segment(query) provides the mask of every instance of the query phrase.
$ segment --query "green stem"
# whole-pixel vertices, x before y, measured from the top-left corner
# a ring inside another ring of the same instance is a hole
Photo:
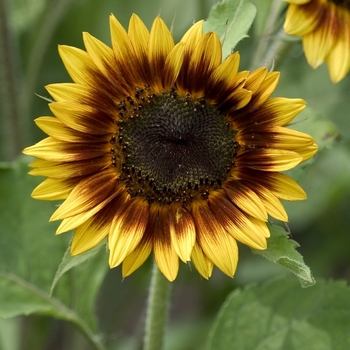
[[[269,63],[275,70],[279,70],[282,62],[283,62],[294,42],[301,40],[291,36],[287,34],[281,29],[279,33],[276,36],[268,51],[265,56],[265,62]]]
[[[267,64],[271,64],[272,63],[266,60],[266,55],[268,48],[271,43],[271,39],[275,37],[273,35],[280,24],[279,21],[281,18],[281,14],[283,10],[286,5],[283,1],[279,0],[273,0],[270,6],[270,10],[265,22],[264,35],[259,39],[257,47],[254,53],[254,57],[251,66],[250,70],[254,70]]]
[[[164,343],[164,335],[166,327],[169,304],[170,286],[169,282],[159,270],[155,262],[154,263],[148,300],[146,320],[146,325],[144,343],[144,350],[159,350],[163,349]]]
[[[24,137],[23,128],[20,118],[20,113],[18,93],[19,88],[18,67],[18,53],[16,49],[16,41],[10,26],[9,17],[9,12],[7,0],[0,0],[0,109],[1,131],[0,140],[1,138],[1,158],[8,161],[12,160],[21,152],[23,144],[22,138]]]
[[[208,2],[205,0],[199,0],[197,9],[199,13],[198,18],[199,19],[207,19],[209,15],[209,11],[210,13],[208,6]]]
[[[47,2],[47,7],[44,12],[44,16],[42,20],[42,23],[29,57],[26,73],[27,74],[26,81],[22,95],[24,100],[23,104],[28,111],[30,111],[35,89],[35,85],[39,76],[42,63],[45,53],[54,33],[62,18],[75,1],[76,0],[56,0]]]

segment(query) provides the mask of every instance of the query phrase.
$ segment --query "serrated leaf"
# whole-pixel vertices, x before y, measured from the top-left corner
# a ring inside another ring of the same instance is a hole
[[[268,248],[265,250],[253,250],[252,248],[253,253],[261,256],[272,262],[282,265],[296,275],[300,282],[301,286],[305,288],[314,285],[315,281],[312,275],[310,268],[305,264],[302,255],[295,250],[299,247],[298,243],[288,237],[288,235],[282,227],[268,224],[271,236],[268,240]]]
[[[213,6],[208,18],[203,24],[204,32],[214,31],[213,32],[217,33],[220,39],[223,44],[222,51],[224,59],[231,53],[240,40],[248,36],[247,34],[254,20],[256,13],[256,7],[248,0],[225,0]]]
[[[243,290],[236,290],[229,295],[216,318],[209,336],[207,350],[249,350],[253,349],[266,350],[298,350],[302,349],[315,350],[341,350],[350,348],[350,288],[343,282],[333,282],[318,281],[317,285],[307,289],[303,289],[294,281],[276,280],[261,286],[251,286]]]

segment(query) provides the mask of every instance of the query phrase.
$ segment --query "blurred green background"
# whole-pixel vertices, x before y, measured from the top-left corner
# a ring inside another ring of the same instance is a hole
[[[57,53],[57,44],[64,44],[83,48],[81,32],[86,31],[110,45],[108,17],[111,12],[127,27],[131,13],[137,13],[150,29],[154,16],[160,15],[169,27],[174,23],[173,35],[177,42],[195,20],[206,19],[215,0],[176,0],[172,1],[108,0],[0,0],[2,23],[8,22],[10,31],[4,36],[11,40],[1,42],[2,58],[9,60],[8,65],[15,67],[15,75],[10,77],[12,84],[8,84],[9,74],[3,60],[1,64],[1,123],[0,158],[4,167],[19,156],[21,149],[42,139],[44,135],[32,122],[36,117],[50,114],[46,101],[34,94],[50,97],[43,86],[51,83],[71,81]],[[295,127],[319,138],[324,147],[310,165],[293,173],[308,194],[309,199],[303,202],[285,203],[289,217],[288,227],[294,239],[300,244],[299,251],[316,278],[350,280],[349,252],[350,242],[349,226],[350,188],[350,76],[336,85],[331,84],[325,64],[315,71],[307,65],[300,42],[296,41],[281,67],[281,79],[274,96],[305,98],[309,107],[298,117]],[[216,269],[210,281],[202,280],[197,272],[182,263],[179,274],[173,286],[167,349],[203,349],[212,320],[229,292],[236,288],[252,283],[261,283],[277,276],[293,277],[285,269],[252,254],[249,249],[241,245],[239,267],[233,280]],[[102,262],[94,271],[98,276],[89,276],[87,265],[81,265],[59,282],[58,289],[74,285],[75,274],[85,276],[80,289],[75,290],[74,299],[83,298],[92,283],[94,292],[88,300],[97,316],[98,325],[109,349],[138,349],[141,345],[147,295],[151,266],[151,259],[131,276],[122,281],[120,268],[107,270],[108,257],[103,248],[95,259]],[[41,179],[33,178],[27,179],[25,166],[17,166],[15,179],[12,172],[1,177],[0,207],[1,237],[0,253],[3,258],[16,247],[17,263],[22,257],[29,266],[33,260],[42,259],[41,263],[33,262],[33,266],[40,266],[44,270],[47,263],[57,266],[72,234],[54,237],[56,225],[46,223],[54,209],[54,203],[37,202],[30,198],[30,192]],[[90,349],[90,345],[72,324],[43,315],[30,315],[0,320],[0,349],[9,350],[43,349],[47,350],[70,349]],[[264,6],[257,0],[258,16],[249,33],[250,37],[242,41],[236,48],[241,54],[241,69],[249,69],[258,43],[269,38],[263,32]],[[33,227],[20,223],[21,205],[29,207]],[[47,280],[52,281],[55,273],[48,272]],[[8,198],[16,192],[18,199]],[[41,231],[38,227],[37,222],[43,222]],[[17,187],[12,192],[7,186]],[[27,265],[25,274],[31,269]],[[318,122],[313,124],[315,116]]]

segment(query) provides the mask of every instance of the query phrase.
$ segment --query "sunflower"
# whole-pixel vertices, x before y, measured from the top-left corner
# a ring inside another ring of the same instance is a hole
[[[128,276],[142,265],[152,252],[159,269],[171,281],[177,277],[180,259],[184,262],[191,261],[204,278],[210,278],[214,264],[227,275],[233,276],[238,262],[237,241],[255,249],[266,249],[269,231],[266,225],[269,215],[281,221],[288,221],[287,215],[279,199],[290,200],[301,200],[306,198],[305,192],[294,180],[279,172],[291,169],[314,155],[318,149],[312,137],[284,127],[306,106],[302,99],[270,98],[279,80],[279,73],[261,68],[253,72],[238,71],[240,56],[234,52],[222,62],[222,47],[218,36],[212,32],[202,34],[202,21],[195,23],[175,46],[170,30],[158,16],[149,31],[139,17],[132,15],[127,32],[112,14],[110,20],[112,49],[87,33],[82,34],[86,51],[68,46],[59,46],[59,53],[74,83],[51,84],[46,87],[54,101],[49,106],[55,117],[41,116],[35,122],[49,137],[26,149],[24,153],[38,158],[31,164],[31,175],[48,177],[32,193],[33,198],[44,200],[65,200],[49,220],[63,220],[57,230],[57,234],[75,229],[70,249],[72,255],[81,254],[99,244],[104,238],[108,237],[109,263],[111,268],[122,264],[122,275]]]
[[[309,64],[315,69],[326,60],[330,76],[333,83],[337,83],[345,77],[350,68],[350,0],[284,0],[290,3],[287,12],[284,27],[286,33],[293,35],[302,36],[302,40],[306,58]]]

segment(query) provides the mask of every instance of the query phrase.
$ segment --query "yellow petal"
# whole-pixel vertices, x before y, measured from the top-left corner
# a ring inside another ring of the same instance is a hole
[[[23,151],[24,154],[50,161],[63,162],[71,162],[84,160],[96,158],[104,155],[110,152],[110,142],[102,143],[97,143],[93,144],[89,143],[70,143],[56,140],[52,137],[48,137],[34,145],[26,148]]]
[[[270,236],[270,232],[267,226],[266,222],[264,222],[260,220],[250,216],[248,216],[250,221],[251,221],[256,228],[256,232],[258,232],[262,233],[265,238],[269,238]],[[261,249],[262,250],[267,248],[267,243],[265,240],[265,246],[259,249]]]
[[[123,27],[117,19],[112,15],[110,17],[110,25],[112,45],[114,53],[119,69],[123,74],[125,80],[132,86],[136,84],[140,84],[142,80],[142,76],[140,74],[140,67],[138,63],[134,48],[130,39],[127,33]]]
[[[300,149],[296,150],[303,158],[302,162],[303,162],[309,159],[314,156],[317,152],[318,151],[318,147],[315,143],[307,147]]]
[[[110,252],[109,260],[109,264],[111,268],[119,265],[124,259],[124,258],[134,250],[140,242],[147,226],[149,214],[149,206],[147,201],[139,197],[134,197],[117,209],[116,216],[109,233],[108,244]]]
[[[169,30],[163,20],[162,21],[158,16],[154,21],[151,29],[149,43],[149,47],[148,56],[150,64],[151,71],[153,78],[153,82],[152,86],[157,92],[161,92],[163,88],[162,83],[162,77],[160,73],[164,66],[166,59],[168,55],[174,47],[174,43],[173,38]]]
[[[169,207],[169,222],[171,238],[172,244],[175,250],[175,251],[182,261],[186,262],[190,260],[191,253],[196,239],[196,232],[195,227],[192,216],[186,209],[179,205],[174,204]]]
[[[259,197],[263,203],[267,211],[267,213],[276,219],[281,221],[288,222],[288,216],[283,206],[277,197],[269,190],[265,187],[256,182],[249,180],[243,181],[245,180],[239,180],[243,183],[257,193]]]
[[[253,93],[254,101],[254,106],[255,108],[260,107],[260,105],[264,103],[271,95],[274,92],[279,81],[280,76],[280,72],[269,72],[266,76],[265,80],[264,80],[260,86],[259,91],[254,95]]]
[[[119,195],[114,197],[105,207],[76,228],[70,249],[72,255],[80,254],[90,249],[96,245],[100,243],[100,241],[108,235],[112,223],[116,213],[116,208],[118,208],[129,199],[129,197],[126,191],[124,186],[120,186],[119,191]]]
[[[78,227],[74,232],[73,239],[70,248],[70,253],[72,256],[84,253],[89,250],[97,246],[108,234],[109,226],[107,225],[103,228],[96,230],[93,224],[93,218],[91,218],[83,224]]]
[[[228,198],[237,206],[246,213],[259,219],[263,221],[267,221],[268,216],[265,207],[262,202],[258,195],[252,190],[238,181],[233,180],[227,181],[222,185],[225,191]]]
[[[140,67],[144,68],[141,71],[141,72],[147,85],[150,85],[152,81],[152,77],[149,66],[148,55],[149,40],[150,36],[149,32],[145,25],[142,21],[137,15],[133,14],[130,19],[129,23],[128,34],[134,48],[137,59],[140,63]]]
[[[173,87],[178,76],[181,68],[184,56],[184,43],[178,43],[173,49],[167,57],[164,66],[162,78],[162,86],[165,92],[169,92]]]
[[[265,101],[261,106],[252,113],[249,110],[239,111],[233,114],[231,118],[234,128],[238,130],[253,126],[284,126],[291,122],[306,106],[306,102],[301,99],[293,99],[277,97],[275,98],[271,98]]]
[[[283,127],[275,126],[270,126],[261,127],[260,125],[253,128],[247,128],[239,131],[234,139],[244,147],[249,148],[261,147],[262,148],[266,147],[279,149],[292,150],[298,152],[313,144],[314,144],[314,139],[307,134]]]
[[[132,14],[129,23],[128,34],[131,41],[135,50],[135,53],[139,60],[143,60],[147,56],[149,41],[149,36],[150,38],[149,32],[147,28],[143,22],[136,14]]]
[[[199,21],[192,26],[184,35],[180,42],[184,43],[185,45],[184,53],[183,64],[180,71],[177,82],[177,89],[179,96],[184,96],[187,94],[188,90],[187,82],[188,78],[188,73],[190,61],[192,57],[197,44],[202,37],[203,27],[203,21]]]
[[[256,225],[255,222],[259,222],[261,220],[252,221],[250,216],[245,214],[236,207],[225,195],[218,192],[214,192],[210,195],[208,203],[211,210],[217,219],[228,233],[235,239],[248,246],[254,249],[265,249],[267,244],[266,243],[265,234],[260,225]]]
[[[305,55],[309,64],[314,68],[316,68],[323,63],[325,58],[328,54],[338,39],[339,35],[337,28],[336,21],[336,5],[330,1],[327,6],[327,14],[324,18],[321,24],[314,31],[304,35],[302,40],[304,49]],[[344,30],[342,27],[339,32]]]
[[[81,178],[101,171],[109,167],[110,167],[110,156],[108,154],[102,157],[94,158],[93,163],[91,160],[74,162],[64,163],[66,162],[61,163],[53,161],[38,159],[31,163],[31,167],[32,166],[37,168],[31,170],[28,174],[35,176],[44,176],[51,177],[57,179],[66,179],[68,180],[74,177],[75,181],[79,182]],[[116,171],[117,176],[120,173]]]
[[[349,71],[350,67],[350,15],[349,11],[340,9],[338,11],[339,22],[339,26],[341,29],[337,38],[334,47],[330,50],[326,60],[329,71],[330,77],[333,83],[337,83],[345,77]]]
[[[190,77],[187,82],[188,90],[191,94],[193,99],[199,98],[205,95],[205,86],[202,81],[207,81],[214,70],[221,64],[222,60],[222,49],[220,40],[218,36],[213,32],[209,32],[202,37],[199,41],[190,59],[189,64],[188,73],[187,77]],[[194,79],[191,77],[201,77],[201,79]]]
[[[244,87],[248,90],[253,91],[251,92],[256,93],[259,89],[262,83],[266,77],[267,75],[267,71],[266,67],[262,67],[254,71],[247,77]]]
[[[66,199],[70,193],[76,185],[76,181],[71,179],[66,179],[62,180],[56,179],[46,179],[35,188],[32,193],[32,197],[39,200],[55,200]]]
[[[227,57],[224,62],[217,67],[212,73],[209,78],[208,82],[206,82],[207,87],[206,96],[209,100],[215,101],[217,97],[222,94],[226,95],[228,91],[229,92],[236,88],[238,82],[236,78],[237,76],[239,65],[240,60],[240,56],[238,52],[235,52]]]
[[[106,135],[113,134],[116,130],[115,124],[114,120],[102,112],[87,105],[82,105],[78,103],[70,102],[54,102],[49,105],[50,109],[61,122],[73,129],[89,135]]]
[[[227,80],[227,82],[232,82],[236,76],[237,75],[240,62],[240,56],[238,52],[235,52],[230,55],[216,68],[212,74],[208,85],[214,84],[218,82],[223,80]]]
[[[48,135],[56,139],[61,141],[74,142],[82,142],[84,134],[77,132],[61,122],[61,121],[54,117],[42,116],[34,120],[37,126]]]
[[[237,267],[238,259],[238,249],[237,244],[233,237],[226,232],[220,223],[210,210],[206,201],[201,202],[197,201],[192,204],[192,213],[195,223],[197,235],[197,240],[204,253],[219,269],[229,276],[233,276]]]
[[[74,47],[63,45],[59,45],[59,53],[62,60],[69,74],[75,83],[86,85],[94,85],[94,80],[92,74],[97,68],[91,59],[88,53],[80,49]]]
[[[101,227],[97,227],[94,223],[94,218],[92,217],[83,224],[78,227],[77,228],[74,233],[72,242],[70,248],[70,254],[73,256],[83,253],[93,248],[99,244],[107,235],[109,231],[110,226],[106,225]]]
[[[158,267],[165,277],[171,282],[175,280],[177,276],[179,268],[179,259],[173,247],[163,243],[163,241],[156,241],[154,245],[154,256]]]
[[[169,281],[173,281],[176,277],[179,269],[179,259],[177,254],[172,243],[170,231],[169,210],[167,205],[159,206],[159,215],[154,234],[154,240],[153,247],[155,260],[159,269],[165,276]]]
[[[75,83],[58,83],[56,84],[50,84],[44,87],[46,88],[46,89],[55,100],[56,101],[74,101],[79,100],[88,94],[90,94],[91,88],[85,85],[83,85]]]
[[[125,189],[117,191],[117,190],[104,200],[100,202],[91,208],[85,211],[70,217],[65,218],[58,227],[56,231],[56,235],[69,231],[82,225],[97,213],[104,209],[105,207],[111,203],[114,198],[118,196],[124,197],[119,193]]]
[[[235,115],[235,111],[236,111],[243,108],[243,107],[248,106],[249,108],[249,102],[251,101],[252,97],[253,96],[251,91],[242,88],[240,89],[236,89],[228,96],[227,97],[225,101],[220,104],[220,109],[228,110],[228,111],[234,115]],[[235,118],[234,116],[233,119]]]
[[[152,250],[152,242],[148,240],[148,241],[143,242],[142,240],[139,244],[129,255],[127,255],[123,261],[122,266],[122,276],[125,277],[129,276],[131,274],[141,266],[146,260],[149,256]]]
[[[286,19],[284,25],[284,29],[287,34],[301,36],[311,32],[315,30],[320,23],[320,15],[318,6],[319,6],[318,2],[313,1],[309,1],[309,4],[305,6],[299,6],[296,3],[289,5],[286,15]]]
[[[191,26],[188,31],[184,34],[181,40],[181,42],[187,43],[186,44],[186,52],[190,52],[193,51],[198,42],[203,35],[203,20],[200,20]]]
[[[101,81],[102,75],[95,75],[95,80],[93,86],[89,86],[73,83],[64,83],[50,84],[44,87],[57,102],[73,102],[90,106],[103,111],[108,114],[113,115],[116,113],[115,108],[115,104],[118,102],[122,95],[128,94],[128,90],[123,87],[121,79],[116,82],[112,80],[109,82],[105,76],[104,81]],[[109,71],[108,78],[111,79],[113,71]],[[109,91],[111,84],[114,84],[113,88],[113,92]],[[108,84],[107,86],[103,86],[103,84]]]
[[[91,59],[104,75],[109,76],[112,71],[116,69],[116,62],[114,56],[113,50],[105,44],[88,33],[83,31],[83,36],[84,44],[89,55]]]
[[[272,173],[267,175],[263,184],[264,185],[279,198],[286,200],[292,201],[299,200],[303,200],[307,198],[307,197],[305,192],[296,181],[283,174],[276,173]]]
[[[98,173],[80,181],[75,187],[62,205],[55,212],[50,219],[50,221],[58,220],[73,216],[87,211],[97,206],[107,198],[115,188],[117,176],[113,169],[109,169],[99,173]]]
[[[200,274],[200,275],[206,279],[208,279],[211,277],[213,268],[214,266],[213,262],[205,255],[202,249],[198,243],[196,243],[193,248],[191,256],[191,260],[192,260],[195,267]]]
[[[276,172],[289,170],[293,168],[300,163],[304,159],[301,155],[295,152],[286,150],[270,149],[257,149],[243,153],[237,156],[235,160],[237,167],[247,167],[253,169],[264,171],[276,171]]]
[[[148,257],[152,251],[155,232],[157,224],[159,217],[159,208],[158,204],[153,203],[149,209],[149,216],[147,226],[140,242],[134,250],[130,252],[130,254],[125,257],[122,267],[122,271],[123,277],[130,275],[132,273],[142,265]]]

